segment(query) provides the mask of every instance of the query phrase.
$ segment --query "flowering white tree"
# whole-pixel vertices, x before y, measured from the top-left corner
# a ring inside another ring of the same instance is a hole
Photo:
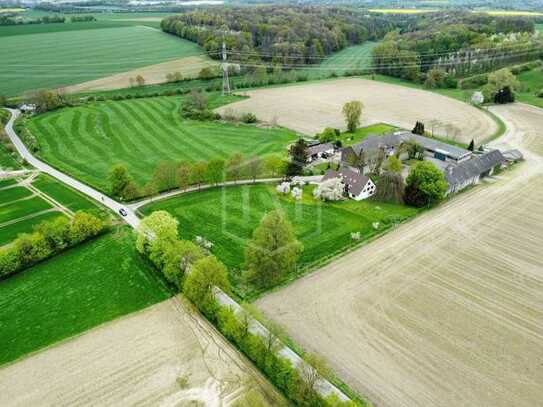
[[[301,200],[302,198],[303,191],[301,188],[295,187],[294,187],[291,192],[292,197],[296,200]]]
[[[477,105],[481,105],[484,101],[485,98],[484,97],[483,93],[479,91],[475,91],[477,92],[474,92],[471,98],[471,100],[472,104]]]
[[[209,251],[211,250],[214,245],[211,241],[206,240],[204,237],[200,236],[196,236],[195,240],[196,244],[205,249]]]
[[[322,182],[319,185],[314,191],[315,198],[321,199],[327,201],[335,201],[343,199],[345,188],[344,184],[340,178],[333,178]]]
[[[281,184],[277,185],[276,189],[278,193],[287,194],[290,192],[290,183],[286,182],[282,182]]]

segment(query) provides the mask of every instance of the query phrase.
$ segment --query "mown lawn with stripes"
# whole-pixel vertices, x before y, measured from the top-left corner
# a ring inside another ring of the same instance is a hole
[[[179,233],[183,238],[191,240],[198,236],[202,236],[214,244],[212,252],[230,268],[235,284],[239,275],[236,271],[243,268],[245,244],[266,213],[277,208],[282,209],[294,226],[297,238],[302,242],[305,249],[298,262],[300,268],[314,264],[325,258],[345,250],[354,244],[350,232],[360,232],[362,241],[382,232],[396,223],[414,216],[419,210],[406,206],[382,203],[369,200],[359,201],[348,200],[332,203],[324,203],[312,197],[312,186],[305,186],[302,202],[296,202],[293,198],[277,193],[274,185],[247,185],[212,189],[184,194],[176,197],[154,203],[141,209],[145,216],[157,210],[165,210],[172,214],[179,222]]]
[[[203,54],[203,50],[196,44],[162,32],[154,28],[139,26],[80,30],[4,36],[0,42],[0,79],[2,83],[1,93],[7,96],[15,96],[27,91],[43,88],[51,88],[75,84],[150,65],[194,55]]]
[[[296,138],[294,132],[284,129],[265,129],[252,125],[192,121],[182,119],[179,113],[181,97],[156,97],[152,98],[99,102],[78,107],[64,109],[35,117],[29,123],[29,129],[39,142],[41,157],[54,166],[107,193],[109,189],[107,175],[112,166],[119,163],[125,164],[137,184],[143,185],[151,179],[154,170],[159,162],[188,160],[193,162],[218,158],[226,158],[239,151],[245,156],[276,154],[286,154],[286,146]],[[222,104],[222,97],[212,96],[209,102],[214,106]]]

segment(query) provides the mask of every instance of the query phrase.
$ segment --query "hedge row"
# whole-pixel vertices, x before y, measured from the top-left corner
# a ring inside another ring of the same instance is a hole
[[[0,249],[0,280],[30,267],[35,264],[53,256],[70,247],[75,246],[106,231],[109,227],[109,223],[91,214],[81,211],[76,213],[72,221],[62,217],[39,224],[31,234],[22,234],[10,245]]]
[[[325,406],[344,407],[357,406],[354,401],[341,401],[334,393],[325,398],[320,395],[316,390],[314,375],[308,371],[313,367],[295,368],[287,358],[280,356],[277,349],[278,340],[271,332],[267,338],[249,332],[249,326],[244,316],[238,317],[230,307],[216,305],[211,313],[207,312],[206,317],[212,321],[226,338],[248,357],[283,394],[296,405],[318,407]]]

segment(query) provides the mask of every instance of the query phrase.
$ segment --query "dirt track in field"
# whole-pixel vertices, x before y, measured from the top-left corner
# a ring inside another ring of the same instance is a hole
[[[218,110],[232,109],[237,112],[254,112],[259,119],[270,122],[275,121],[280,125],[308,135],[313,135],[327,127],[346,129],[341,111],[343,104],[352,100],[361,100],[364,105],[362,126],[383,122],[412,130],[417,120],[423,121],[428,131],[434,130],[435,134],[443,135],[461,142],[469,143],[473,137],[477,143],[492,135],[497,129],[496,123],[490,116],[479,110],[462,102],[433,93],[421,90],[369,80],[351,78],[307,84],[282,87],[261,89],[244,92],[250,99],[231,104]]]
[[[354,388],[367,396],[378,406],[455,406],[530,407],[541,405],[543,396],[543,111],[520,105],[493,108],[512,126],[512,132],[495,144],[520,146],[527,156],[527,161],[498,179],[457,196],[451,201],[289,286],[258,301],[265,314],[285,326],[290,335],[308,350],[315,351],[327,358],[338,375]]]
[[[114,406],[129,405],[213,407],[228,406],[249,388],[259,391],[270,401],[270,406],[282,405],[282,399],[251,365],[204,321],[199,317],[190,313],[184,305],[174,299],[162,303],[94,329],[78,337],[45,350],[0,370],[0,406],[11,406],[47,405],[56,406],[85,406],[89,405]],[[188,376],[188,387],[182,388],[176,382],[177,377]]]
[[[144,78],[147,85],[152,84],[157,84],[166,82],[166,74],[179,71],[186,78],[191,78],[196,77],[202,68],[210,66],[215,66],[217,63],[208,58],[199,56],[193,56],[148,66],[125,72],[67,87],[62,88],[62,92],[71,93],[90,91],[108,90],[125,88],[130,86],[130,78],[135,78],[138,74]]]

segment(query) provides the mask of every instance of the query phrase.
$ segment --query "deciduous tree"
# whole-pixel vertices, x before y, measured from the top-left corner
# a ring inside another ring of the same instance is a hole
[[[275,284],[285,275],[293,271],[296,265],[296,261],[302,250],[302,246],[295,236],[293,227],[287,219],[282,211],[275,210],[265,215],[260,224],[255,230],[252,238],[247,244],[245,252],[245,266],[252,281],[260,287],[269,287]]]
[[[187,189],[190,184],[191,180],[191,164],[188,162],[181,162],[178,167],[177,172],[177,183],[180,189],[184,190]]]
[[[257,177],[261,174],[262,170],[262,163],[261,159],[257,156],[253,156],[247,164],[248,169],[250,177],[253,179],[253,183],[255,182]]]
[[[352,101],[346,103],[343,107],[342,111],[345,118],[346,125],[349,132],[354,133],[357,129],[360,124],[363,106],[360,101]]]
[[[224,181],[225,175],[225,161],[221,159],[214,159],[208,162],[206,171],[207,173],[206,180],[207,178],[208,182],[216,185]]]
[[[405,200],[407,204],[418,207],[429,206],[439,203],[445,196],[447,189],[447,183],[443,174],[434,164],[428,161],[423,161],[416,164],[411,170],[406,180],[407,184],[405,191]]]
[[[198,260],[193,266],[190,273],[186,276],[183,288],[183,292],[187,298],[191,301],[206,314],[210,314],[216,304],[212,291],[213,287],[217,287],[226,292],[230,292],[230,285],[226,267],[214,256],[211,255]]]
[[[192,182],[196,183],[198,185],[198,189],[200,189],[201,185],[205,180],[207,169],[207,163],[204,161],[198,161],[200,162],[195,163],[192,168]]]
[[[237,181],[240,177],[242,169],[243,157],[244,156],[240,153],[236,153],[228,160],[227,165],[227,174],[230,179],[232,179],[237,182]]]

